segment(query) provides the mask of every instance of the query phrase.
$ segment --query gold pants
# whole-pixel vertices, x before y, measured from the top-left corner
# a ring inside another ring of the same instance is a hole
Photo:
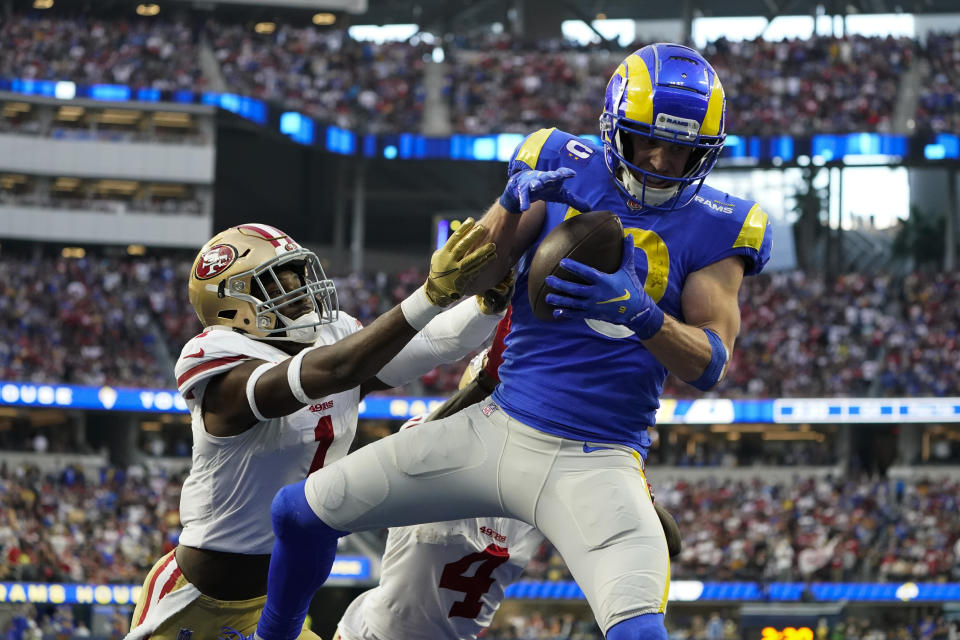
[[[159,624],[158,628],[149,636],[151,640],[215,640],[221,633],[221,627],[229,627],[244,635],[248,635],[254,632],[267,596],[237,601],[222,601],[201,594],[185,607]],[[190,584],[176,566],[174,550],[160,559],[151,569],[146,578],[131,621],[131,630],[143,622],[150,606],[155,606],[165,596]],[[305,626],[297,640],[321,640]]]

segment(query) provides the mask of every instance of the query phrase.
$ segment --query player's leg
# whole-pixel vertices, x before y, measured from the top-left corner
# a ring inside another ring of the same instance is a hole
[[[268,599],[256,635],[266,640],[289,640],[305,614],[313,593],[327,578],[336,549],[336,540],[344,532],[488,515],[505,515],[498,488],[499,459],[507,436],[506,419],[501,412],[479,404],[444,420],[425,423],[375,442],[312,474],[305,482],[283,488],[274,501],[273,515],[276,537],[268,582]]]
[[[613,448],[585,450],[584,443],[564,440],[564,444],[539,499],[535,524],[555,545],[587,598],[597,620],[609,640],[665,640],[667,636],[663,623],[669,580],[669,560],[664,532],[650,499],[646,482],[636,458],[625,450]]]
[[[606,640],[668,640],[668,635],[664,625],[664,614],[649,613],[637,616],[616,624],[608,630],[605,636]]]
[[[338,538],[347,533],[330,527],[314,513],[307,501],[304,488],[306,481],[283,487],[276,495],[271,506],[272,523],[276,538],[271,555],[268,579],[268,601],[261,614],[257,627],[270,635],[260,637],[294,638],[304,619],[316,589],[327,579],[335,558]]]

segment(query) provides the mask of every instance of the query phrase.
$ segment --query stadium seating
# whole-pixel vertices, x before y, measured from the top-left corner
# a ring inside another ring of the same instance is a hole
[[[915,273],[900,279],[887,275],[844,275],[833,278],[790,272],[745,279],[741,294],[742,328],[728,376],[711,395],[719,397],[901,396],[952,395],[960,386],[960,344],[954,320],[960,312],[960,273]],[[173,374],[159,363],[174,361],[184,343],[201,328],[185,297],[185,281],[191,258],[26,258],[9,254],[0,264],[0,285],[6,292],[0,299],[0,380],[171,387]],[[341,308],[366,324],[399,302],[422,282],[424,275],[415,268],[393,274],[376,273],[335,277]],[[398,392],[415,395],[448,393],[455,389],[465,366],[461,363],[440,368]],[[677,398],[702,397],[701,393],[671,376],[664,395]]]
[[[97,474],[85,473],[81,468],[67,467],[56,473],[43,474],[32,467],[7,468],[5,464],[0,474],[0,550],[3,560],[0,564],[0,581],[118,584],[138,584],[159,554],[173,548],[179,535],[179,494],[183,477],[148,476],[135,466],[128,471],[106,467]]]
[[[202,90],[207,82],[199,67],[195,33],[189,24],[181,21],[155,20],[150,21],[109,18],[100,19],[85,15],[69,15],[62,13],[39,15],[33,12],[4,19],[0,31],[0,40],[6,53],[0,62],[0,75],[7,78],[26,78],[48,80],[70,80],[86,84],[109,83],[166,90],[183,89]]]
[[[952,318],[960,311],[960,275],[953,273],[932,274],[914,273],[903,279],[855,274],[829,278],[794,272],[747,278],[741,290],[742,327],[728,375],[714,393],[724,397],[769,397],[953,395],[960,386],[960,370],[957,366],[958,335]],[[697,396],[698,392],[671,379],[666,392],[667,397]]]
[[[922,61],[919,102],[916,114],[916,129],[920,134],[943,133],[955,133],[960,130],[960,97],[957,92],[960,84],[960,34],[941,33],[929,35],[919,52]]]
[[[0,364],[0,379],[30,382],[59,382],[92,385],[105,385],[167,387],[172,384],[172,374],[161,366],[162,357],[193,334],[197,322],[190,318],[183,285],[189,263],[154,259],[136,259],[86,258],[82,259],[20,258],[5,255],[0,264]],[[169,346],[162,341],[169,338]]]
[[[206,47],[219,64],[219,78],[231,92],[277,102],[332,124],[372,133],[417,132],[421,129],[425,97],[424,69],[434,47],[418,40],[378,44],[353,40],[345,31],[279,22],[271,33],[256,33],[250,24],[209,19],[197,14],[195,22],[96,18],[57,13],[41,16],[17,13],[0,28],[0,41],[11,54],[0,63],[0,76],[11,78],[62,79],[85,83],[112,83],[160,89],[208,90],[213,80],[200,69],[199,52]],[[718,69],[728,97],[728,131],[741,135],[767,135],[890,131],[901,80],[917,59],[924,79],[916,119],[919,130],[957,131],[958,108],[956,97],[957,34],[944,34],[921,43],[907,38],[847,37],[815,37],[805,40],[729,42],[720,38],[703,51]],[[645,44],[638,41],[621,50],[609,51],[558,40],[519,44],[507,36],[446,38],[446,83],[443,99],[449,101],[453,130],[460,133],[525,132],[554,125],[580,133],[595,133],[605,82],[624,53]]]
[[[272,34],[255,34],[245,25],[212,22],[207,23],[207,32],[224,77],[231,91],[281,103],[332,124],[369,133],[419,130],[424,95],[423,84],[424,57],[433,49],[424,44],[388,43],[380,45],[352,40],[342,31],[320,31],[311,26],[279,25]]]
[[[724,85],[728,101],[728,130],[739,135],[807,135],[814,133],[889,132],[901,77],[913,59],[914,44],[910,39],[852,37],[838,38],[815,36],[805,40],[728,42],[722,39],[711,44],[703,53],[715,67]]]
[[[657,499],[675,514],[684,536],[684,551],[672,564],[672,578],[751,581],[915,582],[960,581],[960,515],[955,507],[960,501],[960,481],[900,481],[804,476],[802,468],[790,483],[780,484],[758,478],[735,482],[721,479],[656,483]],[[181,477],[158,470],[103,468],[96,473],[72,466],[44,474],[26,463],[0,471],[0,566],[0,581],[136,583],[155,558],[175,544],[179,534],[178,508]],[[561,556],[545,541],[526,570],[526,578],[552,581],[571,579]]]

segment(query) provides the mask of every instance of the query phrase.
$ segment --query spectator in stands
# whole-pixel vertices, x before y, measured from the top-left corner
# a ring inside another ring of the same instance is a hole
[[[0,472],[0,549],[4,562],[0,562],[0,580],[111,584],[135,584],[149,567],[154,552],[171,549],[179,533],[178,507],[181,478],[125,472],[115,469],[104,469],[98,477],[89,477],[82,473],[62,474],[43,474],[29,467],[20,467],[14,470],[4,467]]]
[[[271,34],[256,34],[246,25],[211,22],[207,26],[207,32],[227,83],[233,91],[259,98],[283,103],[286,107],[300,110],[323,121],[365,133],[420,131],[424,95],[423,72],[425,59],[433,49],[424,43],[390,42],[378,44],[353,40],[343,30],[319,30],[312,26],[299,27],[280,23]]]
[[[6,16],[0,28],[0,42],[4,43],[5,55],[0,58],[0,75],[9,78],[25,78],[41,80],[70,80],[86,84],[107,83],[166,90],[181,89],[200,90],[207,83],[200,70],[196,42],[190,26],[184,22],[155,19],[148,20],[100,19],[81,13],[70,16],[60,13],[38,16],[34,13]]]
[[[745,281],[741,308],[743,329],[727,377],[710,395],[717,397],[948,396],[960,390],[960,339],[955,318],[960,314],[960,273],[912,274],[900,279],[887,275],[846,274],[834,277],[781,271]],[[162,363],[173,356],[201,327],[180,290],[190,267],[190,257],[50,259],[5,254],[0,266],[0,380],[128,386],[171,387],[173,382]],[[396,273],[354,274],[337,279],[341,307],[365,323],[403,299],[424,276],[413,269]],[[463,364],[439,368],[416,383],[392,393],[437,396],[455,389]],[[685,448],[677,458],[659,459],[662,464],[720,465],[733,463],[731,447],[716,448],[700,442],[688,456]],[[770,462],[788,464],[830,464],[835,452],[815,443],[797,443]],[[668,378],[664,397],[687,398],[697,392],[674,378]],[[960,455],[952,449],[948,461]]]
[[[915,119],[916,133],[923,135],[930,135],[938,133],[955,133],[960,130],[960,97],[957,92],[960,84],[960,33],[929,33],[918,46],[921,59],[919,87],[920,91]]]
[[[149,20],[32,13],[10,15],[0,28],[0,40],[8,53],[0,62],[0,75],[10,78],[69,80],[86,84],[105,83],[169,90],[206,91],[212,81],[200,70],[200,50],[209,46],[229,91],[283,104],[284,108],[300,110],[325,122],[367,133],[420,132],[423,126],[426,66],[435,45],[418,35],[405,42],[377,43],[353,40],[343,29],[326,29],[278,21],[271,33],[256,33],[251,24],[197,18],[204,25],[197,32],[186,22],[153,18]],[[960,131],[960,101],[957,96],[960,35],[931,34],[923,43],[906,38],[853,36],[839,37],[814,36],[805,40],[731,42],[722,38],[706,46],[705,55],[724,78],[730,104],[728,130],[737,135],[890,132],[901,80],[919,57],[922,89],[915,118],[919,132]],[[553,126],[580,133],[594,132],[598,115],[596,99],[623,53],[554,39],[528,43],[501,33],[481,36],[450,35],[444,38],[447,79],[441,98],[449,103],[454,131],[475,134],[518,132]],[[635,41],[626,50],[635,50],[645,43]]]

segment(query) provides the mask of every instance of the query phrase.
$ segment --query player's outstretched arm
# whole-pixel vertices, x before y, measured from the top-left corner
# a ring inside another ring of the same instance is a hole
[[[483,241],[486,231],[469,219],[455,232],[444,246],[433,254],[426,283],[404,301],[366,327],[331,345],[307,349],[278,364],[255,361],[243,364],[212,380],[204,395],[204,417],[207,430],[213,435],[226,436],[243,432],[262,420],[288,415],[316,399],[356,387],[375,375],[422,329],[447,306],[463,296],[472,285],[479,271],[496,257],[495,245]]]
[[[488,339],[503,317],[511,299],[514,286],[514,273],[512,269],[497,286],[438,315],[416,336],[375,376],[361,385],[361,397],[372,391],[399,386],[423,375],[442,364],[458,361],[480,346]]]

